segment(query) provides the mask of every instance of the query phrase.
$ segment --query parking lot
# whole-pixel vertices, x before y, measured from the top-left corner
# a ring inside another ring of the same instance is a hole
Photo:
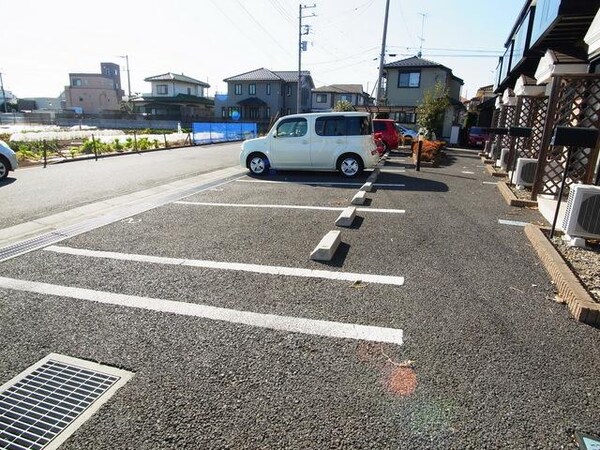
[[[387,160],[351,227],[339,228],[333,223],[370,175],[348,180],[332,173],[281,172],[258,178],[243,174],[223,184],[1,263],[0,294],[0,385],[52,351],[129,370],[134,377],[60,448],[68,449],[165,448],[574,448],[573,431],[598,432],[596,399],[599,386],[600,348],[597,330],[570,319],[565,307],[554,302],[553,286],[524,235],[521,223],[542,221],[538,211],[509,209],[503,202],[475,154],[455,152],[438,168],[424,167],[417,173],[408,157],[395,153]],[[313,262],[309,255],[327,231],[341,229],[342,243],[331,262]]]

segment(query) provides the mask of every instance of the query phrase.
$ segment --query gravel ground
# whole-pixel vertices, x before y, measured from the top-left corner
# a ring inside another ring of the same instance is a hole
[[[557,250],[573,270],[596,301],[600,303],[600,241],[587,240],[588,248],[586,249],[575,247],[569,247],[562,237],[555,237],[552,242]]]
[[[600,303],[600,242],[587,240],[588,248],[584,249],[575,247],[569,247],[562,237],[557,237],[552,240],[553,245],[569,265],[596,301]],[[526,189],[520,190],[516,189],[514,185],[508,185],[511,190],[515,195],[519,199],[531,200],[531,189]]]

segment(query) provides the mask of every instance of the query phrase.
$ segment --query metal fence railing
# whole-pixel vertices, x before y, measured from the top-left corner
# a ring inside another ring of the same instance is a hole
[[[219,123],[203,122],[193,122],[192,127],[193,142],[197,145],[202,144],[224,142],[245,140],[257,137],[258,133],[257,123],[249,123],[233,122],[229,123],[223,122]]]

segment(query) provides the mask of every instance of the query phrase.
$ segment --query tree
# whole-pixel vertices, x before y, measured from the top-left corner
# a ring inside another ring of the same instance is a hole
[[[441,135],[446,110],[450,104],[448,93],[448,89],[442,82],[438,81],[434,87],[425,91],[423,99],[417,108],[418,125],[425,130],[429,138],[434,131],[437,135]]]
[[[337,112],[352,111],[354,110],[354,108],[350,102],[346,100],[339,100],[335,105],[333,109],[333,110]]]

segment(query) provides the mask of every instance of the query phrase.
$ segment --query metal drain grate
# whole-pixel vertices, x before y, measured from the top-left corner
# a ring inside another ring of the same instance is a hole
[[[37,450],[57,448],[63,442],[96,410],[113,395],[115,391],[129,380],[134,374],[122,370],[56,354],[51,354],[23,372],[0,388],[0,448],[12,450]]]

